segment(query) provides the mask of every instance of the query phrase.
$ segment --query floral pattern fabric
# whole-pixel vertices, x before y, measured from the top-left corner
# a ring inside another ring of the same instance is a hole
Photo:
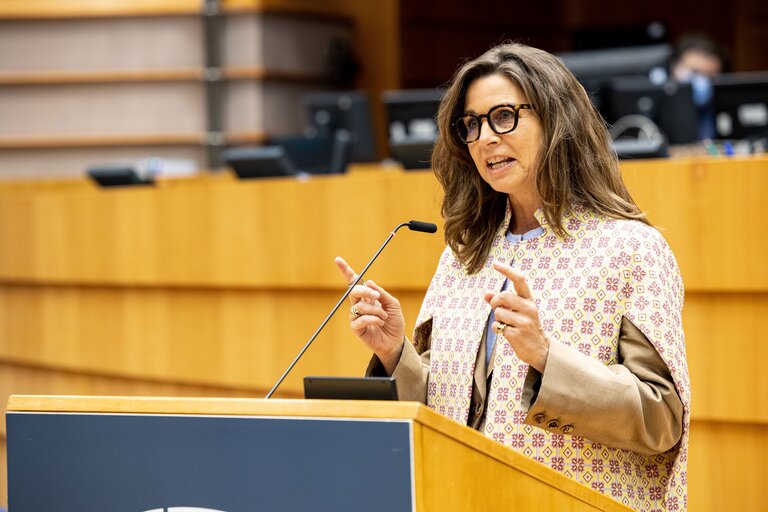
[[[498,232],[486,264],[480,271],[470,276],[449,249],[445,249],[422,306],[416,328],[431,319],[431,363],[426,403],[438,412],[466,425],[468,418],[476,357],[491,307],[483,300],[484,292],[501,289],[505,277],[492,268],[493,261],[504,261],[524,273],[539,311],[542,326],[549,337],[607,365],[617,364],[619,329],[624,316],[645,334],[668,366],[684,408],[682,440],[670,451],[652,456],[600,445],[582,437],[556,434],[524,423],[528,413],[522,408],[521,399],[528,368],[502,336],[497,339],[486,415],[482,430],[485,435],[631,507],[643,511],[687,510],[686,471],[690,405],[690,390],[682,325],[683,285],[674,256],[659,231],[640,222],[605,218],[577,205],[562,220],[568,236],[559,238],[536,212],[545,234],[513,245],[504,238],[511,211]]]

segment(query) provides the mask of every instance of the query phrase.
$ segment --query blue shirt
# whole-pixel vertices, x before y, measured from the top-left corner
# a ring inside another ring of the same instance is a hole
[[[486,367],[488,366],[497,337],[497,333],[492,327],[495,317],[493,310],[491,310],[486,327]],[[544,228],[540,226],[523,234],[514,234],[509,231],[506,234],[506,238],[510,243],[515,244],[519,243],[521,241],[536,238],[544,233]],[[507,290],[509,286],[509,280],[505,278],[501,291]],[[511,266],[514,262],[514,255],[512,261],[508,262]]]

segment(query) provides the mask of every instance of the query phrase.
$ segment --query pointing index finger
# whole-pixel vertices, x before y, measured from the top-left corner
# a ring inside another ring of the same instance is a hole
[[[518,296],[525,299],[532,299],[532,294],[525,278],[523,274],[513,269],[508,265],[496,261],[492,266],[510,280],[514,287],[514,289]]]
[[[351,284],[357,277],[357,275],[350,265],[341,257],[336,257],[335,262],[337,266],[344,276],[348,284]]]

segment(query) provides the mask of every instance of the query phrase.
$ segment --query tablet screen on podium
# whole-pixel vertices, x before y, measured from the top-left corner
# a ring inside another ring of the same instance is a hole
[[[395,377],[341,377],[313,376],[304,378],[304,388],[305,398],[312,399],[370,400],[398,400]]]

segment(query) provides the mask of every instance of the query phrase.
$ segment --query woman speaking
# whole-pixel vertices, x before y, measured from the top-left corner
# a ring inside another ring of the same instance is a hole
[[[375,354],[368,373],[396,376],[400,399],[421,401],[440,413],[476,429],[495,440],[637,510],[685,510],[690,390],[681,317],[683,286],[675,258],[664,239],[634,203],[623,182],[605,125],[582,86],[555,56],[521,44],[502,44],[460,68],[445,94],[438,115],[439,137],[432,156],[433,171],[445,191],[442,207],[447,245],[423,302],[412,340],[406,339],[399,301],[373,280],[353,287],[350,328]],[[354,270],[340,257],[336,262],[348,283],[357,278]]]

